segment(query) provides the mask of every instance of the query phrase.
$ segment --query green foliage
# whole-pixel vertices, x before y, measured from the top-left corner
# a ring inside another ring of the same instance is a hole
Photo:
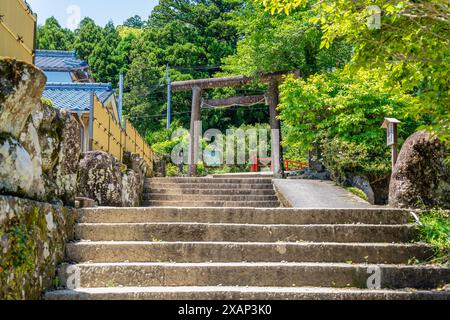
[[[55,17],[50,17],[45,21],[44,25],[37,27],[37,49],[56,50],[71,50],[73,45],[74,37],[73,33],[70,30],[62,28],[58,22]]]
[[[350,187],[345,189],[357,196],[366,201],[368,201],[368,197],[367,196],[362,190],[355,187]]]
[[[135,15],[135,16],[129,18],[124,22],[124,26],[134,28],[140,29],[144,27],[145,25],[145,23],[139,15]]]
[[[0,260],[0,282],[3,284],[6,279],[5,275],[10,274],[14,275],[8,284],[8,286],[2,293],[3,297],[8,300],[16,300],[22,298],[23,283],[18,282],[22,279],[28,276],[35,271],[38,251],[36,240],[37,234],[42,226],[39,217],[39,208],[34,208],[29,214],[27,218],[27,223],[20,223],[15,219],[11,221],[9,225],[5,226],[4,230],[0,230],[0,235],[10,243],[7,251],[2,253]]]
[[[231,23],[230,19],[232,11],[240,7],[242,1],[234,0],[205,1],[171,0],[161,0],[151,14],[142,35],[133,42],[130,57],[131,63],[126,78],[126,85],[130,92],[125,95],[125,113],[139,131],[145,133],[158,130],[165,125],[165,113],[167,108],[166,77],[166,64],[171,65],[170,75],[173,81],[210,77],[219,69],[214,67],[208,67],[218,65],[223,57],[234,53],[239,34]],[[172,109],[176,118],[181,120],[181,126],[189,127],[191,96],[189,92],[173,93],[172,100]],[[216,127],[224,121],[222,117],[209,124],[205,119],[204,125]],[[214,115],[216,111],[207,111],[206,119],[210,119],[209,115]]]
[[[119,71],[121,62],[116,54],[120,40],[119,34],[111,21],[109,22],[102,31],[102,36],[100,41],[94,45],[93,51],[89,54],[88,61],[92,71],[92,75],[97,82],[112,83],[117,84],[119,79]]]
[[[78,57],[83,60],[88,61],[92,54],[96,45],[101,42],[103,37],[102,28],[96,25],[94,21],[90,18],[84,18],[80,23],[79,27],[74,32],[75,36],[74,49],[77,53]]]
[[[272,16],[264,11],[260,5],[246,2],[243,9],[236,12],[235,24],[244,35],[243,39],[238,42],[237,54],[224,59],[224,70],[230,73],[252,75],[264,72],[287,71],[298,69],[304,77],[315,73],[337,67],[342,67],[350,59],[351,47],[343,42],[337,42],[329,49],[320,49],[322,30],[310,21],[314,14],[309,10],[299,10],[289,16],[280,15]]]
[[[153,132],[149,132],[146,137],[146,142],[152,146],[153,151],[162,154],[166,155],[171,156],[172,149],[179,144],[183,144],[186,150],[188,145],[189,134],[187,131],[182,135],[175,137],[175,133],[179,130],[183,130],[176,121],[170,129],[162,129]]]
[[[434,131],[446,142],[450,137],[450,109],[449,88],[448,84],[450,65],[449,13],[448,0],[425,1],[382,0],[374,2],[370,0],[342,1],[328,0],[324,1],[310,0],[257,0],[265,5],[267,9],[273,13],[278,12],[295,13],[294,9],[311,6],[315,16],[310,22],[319,24],[324,32],[321,46],[326,48],[331,46],[333,42],[343,39],[352,44],[354,48],[353,65],[355,69],[362,68],[379,70],[380,75],[387,75],[384,80],[391,85],[400,85],[402,89],[415,95],[421,100],[420,104],[413,105],[408,111],[411,115],[422,117],[426,115],[433,121],[425,127]],[[381,10],[381,29],[371,29],[367,27],[367,21],[373,13],[368,8],[375,3]]]
[[[42,103],[50,107],[53,107],[53,102],[49,99],[41,97],[41,103]]]
[[[418,227],[419,233],[419,240],[429,243],[435,248],[435,256],[432,262],[441,263],[449,263],[450,259],[450,214],[448,211],[434,210],[424,212],[420,214],[420,219],[422,226]]]
[[[167,163],[166,166],[166,176],[169,177],[175,177],[179,175],[178,172],[179,174],[178,166],[171,163]]]
[[[389,149],[386,145],[385,138],[385,130],[380,128],[385,116],[398,118],[404,122],[399,129],[399,140],[401,144],[418,125],[404,114],[404,110],[415,104],[417,100],[408,95],[403,94],[398,87],[384,87],[381,83],[377,72],[361,72],[350,74],[344,70],[339,70],[332,73],[312,76],[306,80],[289,78],[281,87],[280,119],[293,128],[284,135],[285,144],[289,144],[295,141],[295,145],[302,150],[304,154],[316,148],[323,151],[324,161],[334,178],[339,182],[345,181],[348,173],[359,173],[377,176],[386,175],[390,171]]]

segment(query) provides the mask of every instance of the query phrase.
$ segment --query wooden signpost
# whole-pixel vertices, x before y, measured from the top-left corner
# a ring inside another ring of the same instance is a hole
[[[397,125],[402,122],[394,118],[385,118],[381,128],[383,128],[387,130],[387,145],[391,147],[392,161],[392,169],[393,169],[397,161],[398,153],[398,142]]]

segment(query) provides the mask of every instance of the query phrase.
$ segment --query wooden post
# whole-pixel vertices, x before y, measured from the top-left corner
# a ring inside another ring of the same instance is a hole
[[[398,158],[398,138],[397,125],[402,122],[394,118],[385,118],[383,123],[381,127],[387,130],[387,145],[391,147],[391,160],[392,170],[393,170]]]
[[[391,146],[391,158],[392,168],[394,168],[397,161],[398,155],[398,142],[397,129],[397,125],[396,123],[392,123],[393,129],[392,127],[394,138],[394,142]]]
[[[197,163],[199,159],[200,135],[200,129],[197,122],[201,120],[201,115],[200,111],[201,107],[201,88],[198,86],[194,86],[192,89],[192,104],[191,115],[190,134],[189,157],[189,164],[188,176],[192,177],[197,175]]]
[[[93,151],[93,131],[94,113],[94,92],[91,92],[90,97],[90,105],[89,124],[89,140],[88,151]]]
[[[279,90],[278,85],[279,85],[277,80],[270,80],[268,88],[268,100],[270,115],[271,137],[272,151],[271,149],[272,161],[272,166],[273,170],[274,178],[284,178],[284,171],[282,165],[283,161],[282,157],[281,140],[281,128],[280,121],[281,120],[277,119],[278,113],[277,109],[279,101]]]

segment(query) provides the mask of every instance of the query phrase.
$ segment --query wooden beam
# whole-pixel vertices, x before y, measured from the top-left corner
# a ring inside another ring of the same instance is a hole
[[[270,73],[255,77],[248,77],[243,75],[226,77],[216,78],[202,79],[182,81],[177,81],[172,83],[172,90],[176,92],[179,91],[190,91],[194,87],[198,87],[203,90],[204,89],[241,86],[245,85],[254,81],[267,82],[271,80],[276,79],[281,80],[282,77],[293,72],[295,75],[295,71],[291,72],[281,71],[279,72]]]
[[[259,103],[265,103],[265,95],[255,95],[251,96],[238,96],[221,99],[205,100],[202,101],[202,109],[206,109],[221,108],[235,106],[242,106],[253,105]]]

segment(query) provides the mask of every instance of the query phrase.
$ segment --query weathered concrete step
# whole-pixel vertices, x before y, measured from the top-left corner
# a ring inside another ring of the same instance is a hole
[[[240,173],[236,173],[216,174],[212,174],[211,176],[216,179],[219,178],[273,178],[273,173],[271,172],[260,172],[254,173],[246,172],[242,172]]]
[[[69,261],[78,262],[154,262],[163,261],[186,262],[237,262],[241,261],[256,262],[260,261],[269,262],[336,262],[373,263],[406,264],[413,258],[424,260],[434,255],[432,247],[420,244],[360,243],[297,243],[287,242],[272,243],[204,242],[141,242],[137,241],[121,242],[102,241],[104,242],[83,241],[67,244],[66,254]]]
[[[165,200],[158,201],[148,200],[144,202],[144,206],[155,207],[240,207],[263,208],[267,208],[280,207],[280,203],[277,201],[193,201],[163,201]]]
[[[438,291],[410,290],[376,290],[343,288],[287,287],[197,287],[131,287],[113,288],[109,287],[99,288],[81,288],[74,290],[68,290],[50,291],[45,294],[44,299],[49,300],[225,300],[337,300],[450,300],[450,292]]]
[[[77,224],[75,228],[75,235],[77,239],[97,241],[212,241],[226,242],[230,241],[243,242],[275,242],[279,241],[288,242],[304,241],[317,242],[379,242],[383,243],[390,242],[410,242],[414,240],[417,234],[415,225],[364,225],[360,224],[350,225],[268,225],[246,224],[221,224],[199,223],[183,223],[173,222],[171,223],[109,223]]]
[[[375,224],[405,224],[413,221],[409,212],[403,210],[379,208],[361,209],[305,209],[283,208],[170,208],[147,207],[149,208],[92,208],[79,210],[78,220],[82,223],[135,223],[158,222],[176,222],[233,223],[276,224],[276,223],[289,224],[350,224],[354,223]]]
[[[277,195],[213,195],[205,194],[207,195],[200,194],[196,194],[192,195],[186,194],[178,195],[180,194],[164,194],[148,193],[143,195],[145,200],[160,201],[238,201],[242,202],[267,201],[278,201]]]
[[[215,184],[272,184],[272,178],[213,178],[191,177],[172,177],[170,178],[150,178],[146,179],[146,182],[157,183],[175,183],[180,184],[187,183],[192,184],[192,183]]]
[[[213,183],[215,184],[207,183],[166,183],[154,182],[148,183],[146,182],[144,187],[147,189],[188,189],[192,190],[199,189],[251,189],[273,189],[273,184],[265,184],[243,183]]]
[[[123,286],[130,287],[171,286],[235,286],[294,287],[335,287],[342,288],[347,287],[367,289],[372,282],[368,278],[377,273],[380,279],[379,288],[388,289],[412,288],[419,289],[433,289],[450,283],[450,268],[431,266],[379,265],[356,264],[358,265],[330,263],[274,263],[260,262],[256,263],[241,262],[237,263],[109,263],[66,265],[61,266],[58,273],[62,284],[67,284],[67,277],[74,273],[75,267],[80,277],[79,286],[87,288],[92,287]]]
[[[187,195],[239,195],[237,196],[246,195],[275,195],[275,191],[273,188],[267,189],[193,189],[177,188],[172,189],[145,189],[143,194],[149,193],[154,194]]]

